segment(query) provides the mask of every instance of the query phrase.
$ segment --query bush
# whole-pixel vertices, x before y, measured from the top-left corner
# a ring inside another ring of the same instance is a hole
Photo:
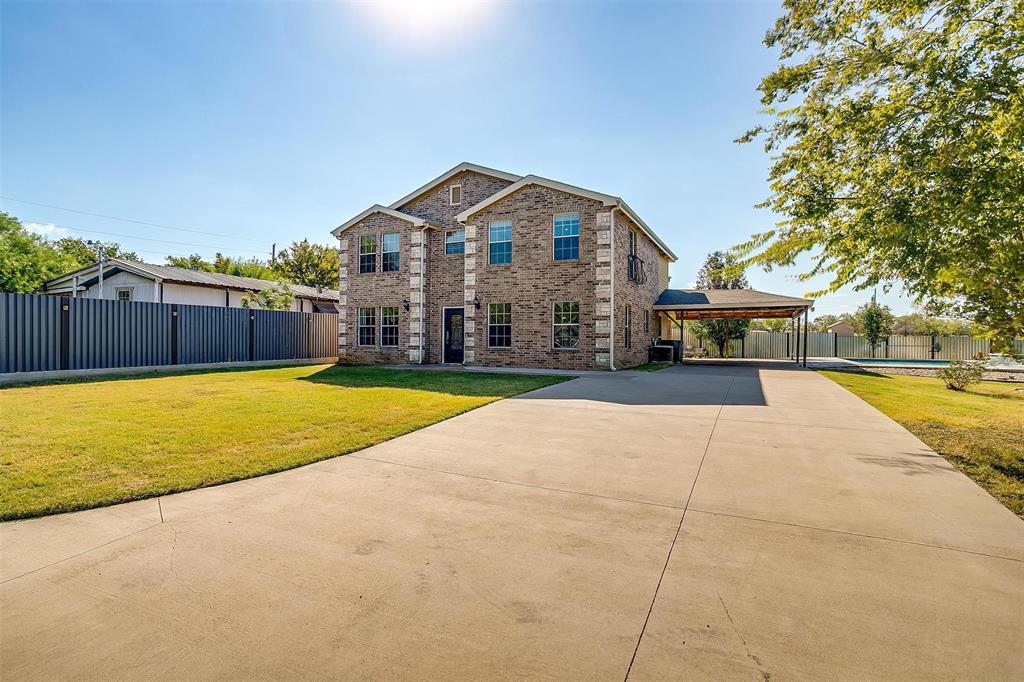
[[[963,391],[969,385],[981,380],[985,368],[983,363],[962,361],[963,360],[952,360],[948,366],[941,369],[938,373],[938,377],[944,381],[947,388],[952,390]]]

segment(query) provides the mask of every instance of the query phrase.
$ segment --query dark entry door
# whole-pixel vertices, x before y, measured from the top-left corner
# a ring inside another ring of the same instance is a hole
[[[460,308],[446,308],[444,312],[443,331],[444,335],[443,346],[443,363],[462,363],[464,358],[464,310]]]

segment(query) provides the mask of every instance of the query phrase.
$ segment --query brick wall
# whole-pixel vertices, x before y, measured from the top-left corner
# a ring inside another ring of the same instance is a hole
[[[599,202],[538,186],[528,186],[473,216],[467,222],[466,298],[480,297],[480,309],[472,312],[467,308],[467,330],[473,330],[467,341],[467,364],[583,369],[602,368],[596,361],[595,286],[597,249],[597,215],[602,209]],[[578,348],[572,350],[554,349],[552,339],[553,304],[557,301],[577,301],[580,306],[580,338]],[[553,261],[553,216],[560,213],[578,213],[580,218],[580,259],[576,261]],[[489,303],[512,303],[512,348],[488,348],[488,307]],[[491,266],[488,261],[488,223],[508,219],[512,222],[512,264]]]
[[[464,305],[464,257],[460,255],[446,255],[444,245],[444,230],[426,232],[427,253],[425,362],[441,363],[442,343],[442,312],[444,307],[458,307]],[[462,229],[463,225],[454,218],[457,214],[484,200],[513,183],[509,181],[470,171],[465,171],[456,175],[432,190],[411,200],[397,209],[405,213],[428,220],[446,229]],[[449,187],[457,184],[462,186],[462,202],[458,205],[450,206]]]
[[[342,262],[339,285],[343,296],[339,325],[339,354],[343,360],[362,363],[417,362],[422,327],[424,362],[435,363],[442,361],[442,312],[445,307],[464,307],[466,323],[466,364],[582,369],[607,369],[611,343],[615,345],[615,367],[625,368],[646,362],[650,337],[659,333],[658,321],[653,315],[652,304],[666,284],[666,260],[654,243],[618,210],[612,230],[609,210],[597,201],[538,186],[528,186],[473,216],[463,226],[454,216],[511,184],[468,170],[398,208],[403,212],[432,221],[442,228],[422,231],[406,221],[375,213],[346,231],[340,243]],[[556,301],[577,301],[580,307],[580,340],[575,350],[553,348],[553,306]],[[553,217],[561,212],[580,215],[580,258],[576,261],[553,260]],[[488,306],[491,302],[512,304],[512,348],[491,348],[488,344]],[[488,261],[488,223],[498,220],[512,221],[512,264],[491,266]],[[380,348],[379,306],[399,306],[399,346]],[[368,305],[378,309],[377,346],[358,346],[357,309]],[[399,231],[401,260],[398,272],[381,273],[380,234]],[[358,243],[362,234],[374,234],[377,245],[377,272],[358,274]],[[646,283],[640,284],[628,280],[629,230],[638,231],[638,254],[646,263]],[[445,255],[445,228],[466,230],[465,254]],[[625,345],[624,312],[627,304],[632,310],[631,347]],[[450,206],[449,186],[462,185],[462,204]],[[614,276],[614,322],[610,299]],[[476,296],[482,304],[477,311],[471,303]],[[410,310],[405,311],[402,300],[409,300]],[[613,262],[611,241],[615,240]]]
[[[615,242],[615,311],[613,332],[615,349],[614,360],[616,368],[623,369],[647,362],[651,337],[660,334],[660,323],[653,311],[653,303],[668,284],[663,280],[667,269],[659,266],[664,255],[651,239],[630,219],[620,211],[615,211]],[[646,281],[642,284],[629,280],[628,263],[630,232],[637,233],[637,254],[645,263]],[[628,305],[631,311],[630,346],[626,346],[625,310]]]
[[[342,258],[340,283],[343,306],[339,318],[339,356],[345,361],[359,363],[397,363],[409,361],[410,323],[414,306],[410,304],[410,312],[404,309],[403,300],[409,300],[411,269],[419,265],[414,249],[419,236],[419,230],[406,221],[375,213],[345,231],[340,244]],[[399,310],[399,341],[397,347],[380,347],[380,306],[397,306]],[[399,270],[391,272],[381,272],[381,234],[397,231],[400,235],[399,251],[400,255]],[[358,344],[358,307],[373,307],[377,309],[376,346],[362,346]],[[374,235],[377,247],[375,273],[359,274],[359,243],[361,235]]]

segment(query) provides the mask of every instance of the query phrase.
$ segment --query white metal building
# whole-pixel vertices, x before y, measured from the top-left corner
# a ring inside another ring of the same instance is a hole
[[[41,294],[129,301],[173,303],[212,306],[241,307],[241,299],[245,294],[278,286],[278,282],[267,280],[117,259],[107,259],[103,264],[101,281],[99,262],[44,283]],[[296,296],[291,310],[302,312],[337,312],[338,291],[293,284],[283,284]]]

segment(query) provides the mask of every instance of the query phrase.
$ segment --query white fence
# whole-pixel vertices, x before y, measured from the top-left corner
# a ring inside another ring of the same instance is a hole
[[[977,354],[986,355],[991,352],[990,340],[964,336],[928,336],[924,335],[890,336],[873,348],[863,336],[850,336],[813,332],[807,334],[807,357],[867,358],[916,359],[973,359]],[[796,334],[789,332],[749,332],[745,338],[730,341],[729,357],[763,359],[781,359],[794,357],[796,352]],[[717,345],[710,341],[698,339],[687,326],[683,335],[683,352],[703,348],[709,357],[719,357]],[[1015,344],[1017,352],[1024,353],[1024,340],[1017,340]]]

